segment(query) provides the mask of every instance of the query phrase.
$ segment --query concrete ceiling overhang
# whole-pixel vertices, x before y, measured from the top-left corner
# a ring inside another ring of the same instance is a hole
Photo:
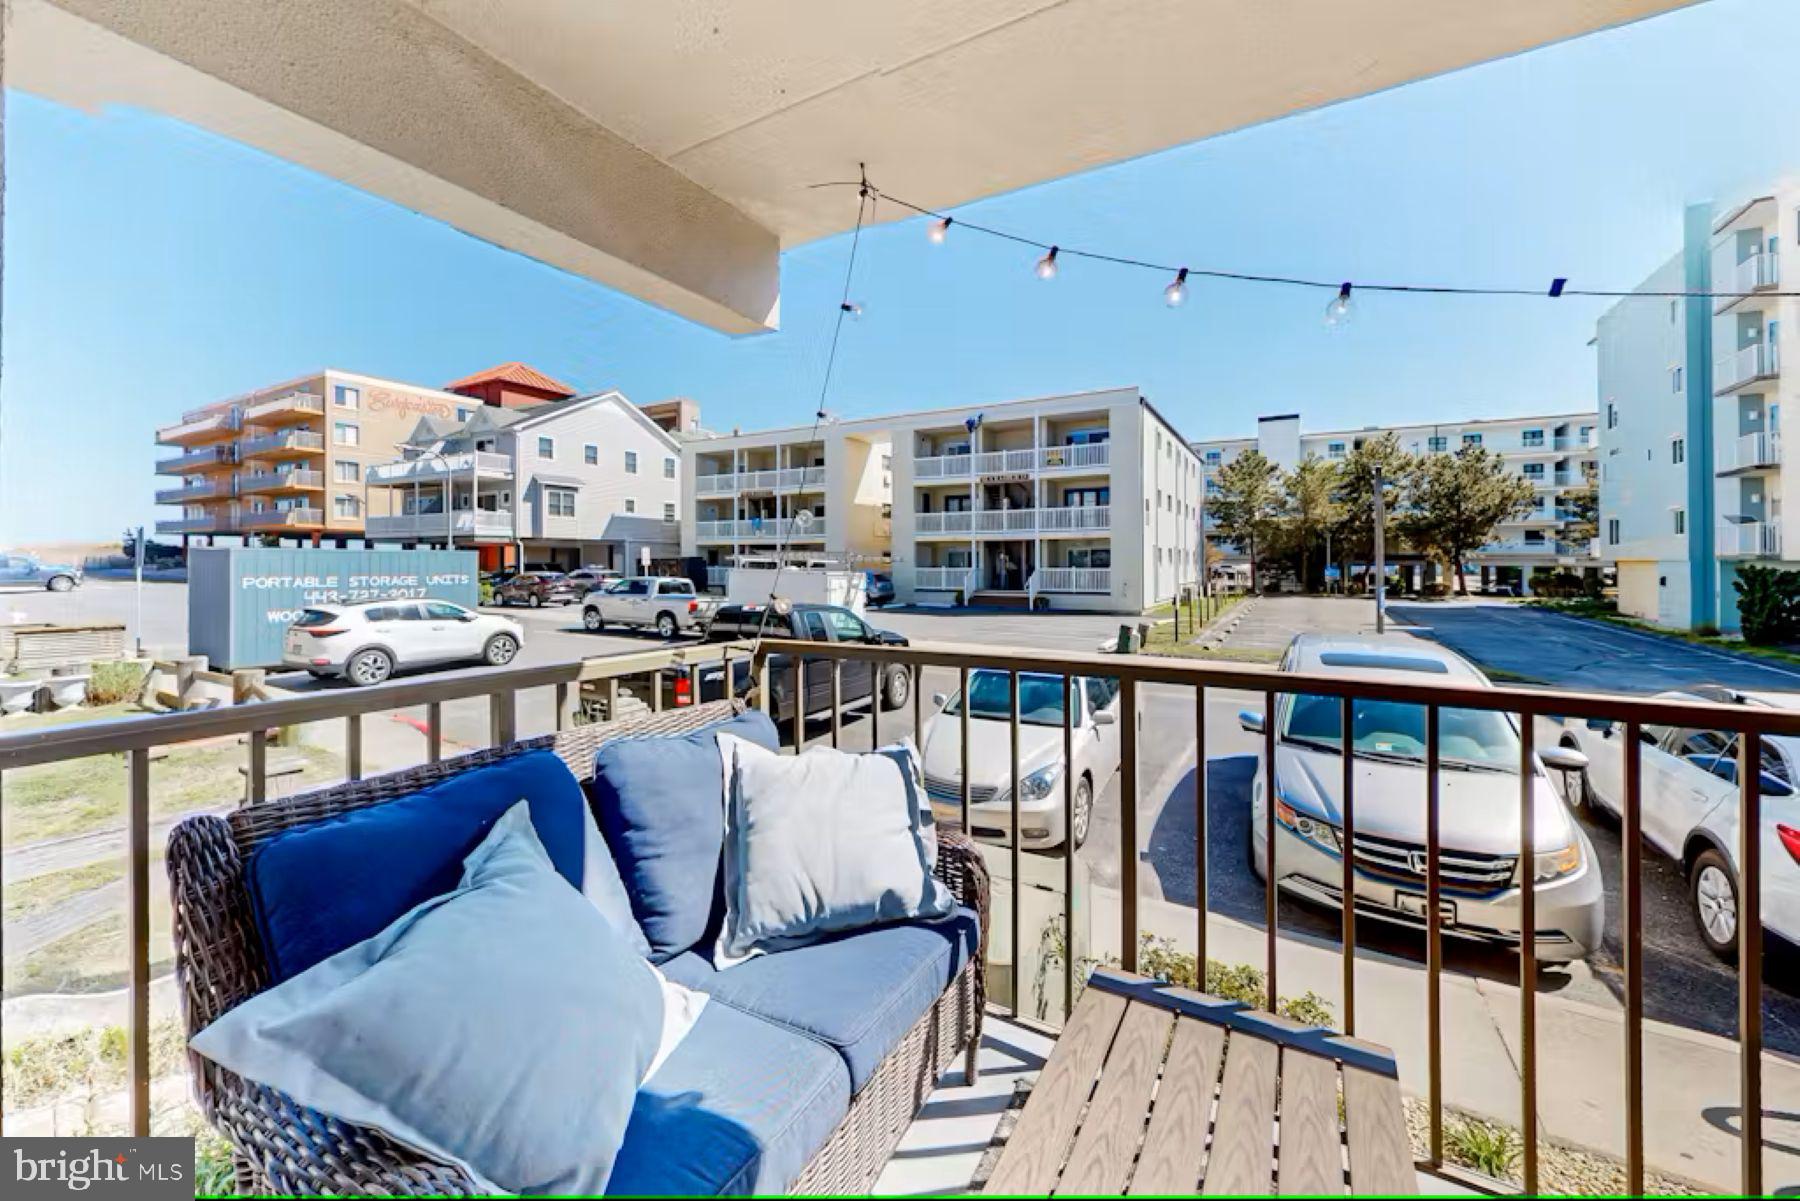
[[[733,334],[774,328],[778,313],[780,250],[846,229],[856,212],[843,193],[809,185],[854,176],[859,161],[885,186],[917,202],[942,209],[1678,8],[1691,0],[913,0],[898,4],[831,0],[303,0],[8,0],[6,83],[86,106],[137,104],[209,127],[514,249]]]

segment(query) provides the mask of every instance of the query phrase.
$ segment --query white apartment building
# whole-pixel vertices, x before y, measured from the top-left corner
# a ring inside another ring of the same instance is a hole
[[[1201,440],[1192,445],[1205,466],[1209,494],[1217,492],[1216,471],[1246,450],[1257,449],[1285,472],[1309,456],[1329,461],[1342,460],[1369,439],[1394,434],[1402,450],[1416,454],[1454,453],[1465,445],[1478,445],[1501,454],[1510,468],[1535,486],[1534,505],[1528,513],[1501,525],[1494,540],[1472,555],[1465,567],[1479,570],[1482,583],[1512,582],[1528,593],[1533,572],[1540,570],[1599,568],[1600,561],[1594,541],[1572,542],[1565,532],[1571,516],[1562,503],[1567,493],[1590,479],[1596,470],[1596,414],[1583,411],[1517,418],[1499,418],[1394,426],[1369,426],[1349,431],[1304,432],[1298,413],[1259,417],[1255,438]],[[1227,562],[1244,561],[1245,551],[1209,532],[1209,540]],[[1425,565],[1398,554],[1394,555],[1402,570],[1422,574]]]
[[[1173,427],[1133,388],[926,411],[685,441],[683,553],[704,556],[718,582],[735,555],[807,548],[891,569],[899,599],[920,603],[968,603],[1137,612],[1196,579],[1199,462]]]
[[[677,439],[617,391],[516,406],[478,405],[462,423],[423,417],[402,445],[402,458],[368,469],[366,486],[389,493],[391,516],[369,518],[368,537],[414,545],[454,545],[480,549],[482,569],[540,564],[566,570],[581,566],[612,567],[631,574],[650,564],[674,570],[680,541],[681,449]],[[446,482],[452,501],[446,512]]]
[[[1595,343],[1601,422],[1601,495],[1604,550],[1618,561],[1620,611],[1661,625],[1738,628],[1733,578],[1743,563],[1760,561],[1796,567],[1786,550],[1800,545],[1800,514],[1783,510],[1785,468],[1780,434],[1781,412],[1795,375],[1782,369],[1800,349],[1792,345],[1800,315],[1793,298],[1779,297],[1781,245],[1800,243],[1800,184],[1785,184],[1733,207],[1693,205],[1686,212],[1682,249],[1640,284],[1639,293],[1714,292],[1742,294],[1719,298],[1640,295],[1619,300],[1597,323]]]

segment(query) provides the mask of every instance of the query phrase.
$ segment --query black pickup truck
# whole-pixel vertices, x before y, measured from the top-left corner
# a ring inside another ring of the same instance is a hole
[[[758,636],[811,641],[906,646],[909,640],[896,632],[872,627],[847,608],[816,604],[796,604],[786,616],[763,605],[726,605],[715,612],[707,632],[707,643],[754,640]],[[769,656],[769,678],[774,701],[772,713],[777,721],[791,720],[795,710],[793,655],[778,652]],[[840,700],[846,705],[866,701],[875,690],[876,665],[868,659],[845,659],[841,661]],[[810,715],[830,714],[832,659],[802,656],[807,676],[806,712]],[[887,664],[881,671],[878,691],[883,710],[899,709],[910,701],[911,674],[904,664]],[[708,701],[724,697],[723,665],[715,663],[700,668],[700,699]],[[748,655],[732,661],[732,696],[747,698],[755,684]],[[682,669],[670,668],[667,695],[677,704],[691,703],[691,685],[675,683]]]

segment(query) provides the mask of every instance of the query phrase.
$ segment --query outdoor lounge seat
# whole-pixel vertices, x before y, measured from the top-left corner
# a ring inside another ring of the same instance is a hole
[[[611,1194],[865,1193],[944,1069],[962,1052],[972,1067],[984,1001],[986,873],[974,844],[955,833],[939,832],[937,871],[963,907],[945,923],[877,927],[797,950],[762,956],[721,973],[691,949],[664,965],[670,977],[713,995],[693,1029],[639,1093],[607,1188]],[[581,781],[592,777],[597,749],[615,739],[684,735],[731,718],[742,706],[720,701],[486,749],[453,760],[182,822],[171,833],[168,853],[178,980],[189,1035],[271,984],[272,977],[245,877],[246,861],[277,834],[413,795],[447,779],[541,747],[554,751]],[[233,1142],[240,1190],[284,1194],[420,1194],[473,1192],[468,1176],[369,1129],[353,1127],[189,1053],[197,1096],[205,1116]]]

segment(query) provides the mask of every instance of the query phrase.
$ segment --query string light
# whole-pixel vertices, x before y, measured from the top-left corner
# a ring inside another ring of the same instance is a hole
[[[864,311],[863,307],[860,303],[847,301],[840,302],[840,311],[853,319],[858,319],[862,316]]]
[[[1328,327],[1336,328],[1348,323],[1351,317],[1351,303],[1352,283],[1347,281],[1341,284],[1338,293],[1326,307],[1325,322]]]
[[[1049,280],[1054,278],[1058,271],[1057,259],[1059,252],[1059,247],[1052,245],[1044,256],[1037,262],[1035,270],[1038,278],[1042,280]]]
[[[1185,301],[1187,294],[1186,281],[1188,274],[1188,269],[1184,267],[1177,272],[1175,280],[1164,289],[1164,296],[1165,304],[1172,308],[1181,306]]]
[[[931,243],[940,245],[945,242],[948,229],[954,222],[953,217],[945,216],[932,223],[928,230],[928,238]]]

